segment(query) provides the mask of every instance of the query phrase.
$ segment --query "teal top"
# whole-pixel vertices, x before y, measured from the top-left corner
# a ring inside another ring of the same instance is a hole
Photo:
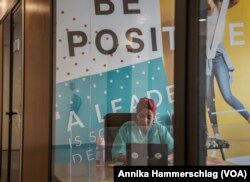
[[[125,123],[124,123],[119,130],[118,134],[117,134],[112,147],[112,159],[117,161],[117,157],[119,153],[120,154],[126,155],[126,144],[133,143],[142,143],[167,144],[168,146],[168,152],[172,154],[173,150],[174,144],[172,136],[169,133],[166,127],[158,123],[154,123],[150,126],[145,134],[142,133],[139,128],[135,122],[136,121],[129,121]]]

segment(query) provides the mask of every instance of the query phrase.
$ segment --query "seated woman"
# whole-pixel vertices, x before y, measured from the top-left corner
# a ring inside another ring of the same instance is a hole
[[[112,157],[114,161],[120,162],[127,163],[126,154],[126,145],[130,143],[143,143],[164,144],[168,144],[168,152],[169,154],[173,152],[173,138],[169,133],[166,127],[157,122],[155,122],[157,106],[153,99],[146,98],[141,98],[136,108],[136,121],[129,121],[123,124],[119,130],[118,134],[117,134],[113,144],[112,151]]]

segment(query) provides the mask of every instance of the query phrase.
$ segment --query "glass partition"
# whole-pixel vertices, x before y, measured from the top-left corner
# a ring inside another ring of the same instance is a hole
[[[21,151],[22,145],[22,128],[23,122],[22,123],[23,100],[23,83],[22,76],[23,74],[22,43],[22,6],[19,6],[13,14],[13,20],[12,24],[13,28],[13,41],[12,54],[13,58],[12,73],[12,87],[13,91],[12,92],[12,108],[13,114],[12,119],[12,123],[11,128],[12,126],[11,147],[11,176],[10,178],[12,182],[21,180],[21,163],[22,155]]]
[[[18,5],[3,21],[3,38],[4,36],[3,45],[3,108],[2,112],[1,125],[1,181],[9,181],[16,182],[21,179],[21,157],[22,135],[22,111],[23,107],[22,96],[23,83],[22,78],[23,69],[22,54],[22,6]]]
[[[9,144],[9,116],[5,114],[5,113],[9,112],[10,104],[10,55],[11,49],[10,45],[11,35],[11,15],[7,16],[3,24],[3,38],[4,36],[3,43],[3,61],[4,65],[3,70],[3,105],[2,116],[1,121],[2,119],[1,126],[1,146],[1,176],[1,180],[6,181],[7,179],[8,173],[8,169],[9,147],[8,142]]]
[[[174,68],[174,0],[113,1],[87,0],[77,0],[73,3],[65,0],[56,1],[55,10],[56,14],[55,49],[55,59],[56,89],[54,97],[55,103],[55,117],[53,133],[53,154],[54,178],[63,181],[79,181],[88,180],[92,181],[113,180],[113,165],[133,165],[137,158],[144,156],[157,161],[155,165],[172,165],[173,161],[173,126],[172,128],[174,84],[173,72]],[[143,154],[137,149],[148,144],[168,144],[157,151],[158,145],[148,150]],[[152,161],[145,159],[143,165],[151,165]],[[154,159],[149,156],[155,150],[160,154],[154,155]],[[123,135],[127,128],[130,135]],[[137,105],[143,103],[142,109]],[[143,124],[139,124],[140,117],[142,121]],[[135,154],[128,152],[136,150]],[[121,159],[118,154],[123,154]],[[125,121],[127,125],[122,126]],[[164,159],[164,163],[160,162]]]
[[[208,156],[208,165],[250,165],[250,138],[249,133],[250,129],[249,124],[250,124],[248,84],[250,80],[248,75],[250,67],[249,59],[250,55],[248,42],[250,38],[248,35],[249,27],[249,4],[248,0],[222,0],[218,1],[214,0],[206,0],[206,8],[203,7],[203,17],[200,21],[203,28],[200,35],[201,40],[206,35],[206,58],[199,61],[206,61],[206,84],[203,85],[206,87],[206,102],[207,114],[206,118],[207,134],[207,140],[206,144]],[[204,21],[206,25],[204,27]]]

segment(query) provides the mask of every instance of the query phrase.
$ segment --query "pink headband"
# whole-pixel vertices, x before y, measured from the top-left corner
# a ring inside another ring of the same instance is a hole
[[[141,110],[145,109],[148,109],[152,111],[155,116],[156,114],[157,107],[155,101],[152,99],[150,99],[145,97],[140,99],[138,105],[137,103],[136,111],[138,114]]]

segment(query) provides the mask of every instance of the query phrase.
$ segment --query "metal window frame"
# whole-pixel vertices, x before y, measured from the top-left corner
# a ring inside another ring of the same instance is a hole
[[[205,58],[205,54],[203,50],[205,45],[205,40],[199,38],[201,27],[204,29],[204,23],[202,26],[199,22],[200,10],[200,6],[207,2],[203,0],[176,0],[175,11],[175,29],[176,27],[175,36],[175,67],[174,71],[175,87],[175,98],[174,109],[175,113],[174,118],[174,129],[175,149],[174,154],[175,158],[174,163],[176,165],[205,165],[206,157],[206,150],[205,146],[206,136],[205,111],[205,61],[199,61]]]

